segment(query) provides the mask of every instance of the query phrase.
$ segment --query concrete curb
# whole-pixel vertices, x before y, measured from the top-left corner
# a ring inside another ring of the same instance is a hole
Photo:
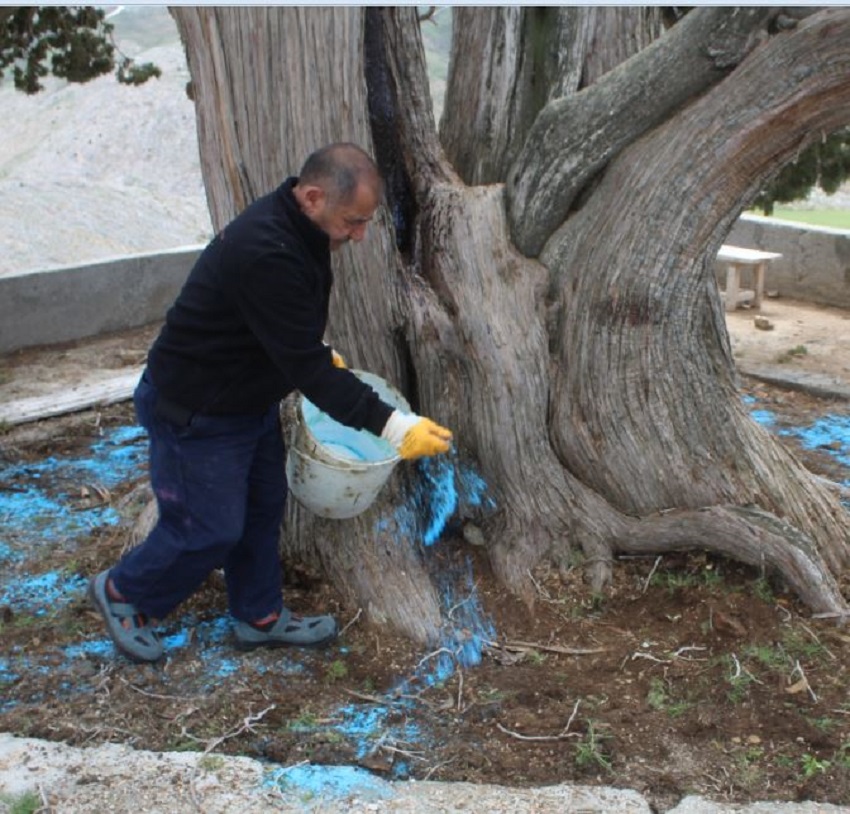
[[[252,814],[256,811],[346,813],[442,814],[446,812],[471,812],[501,814],[652,814],[653,810],[645,798],[635,791],[606,787],[563,784],[539,788],[522,789],[503,786],[425,781],[389,782],[358,768],[299,765],[291,767],[274,766],[250,758],[191,752],[162,753],[134,750],[123,744],[105,744],[94,747],[77,747],[0,733],[0,792],[13,798],[33,792],[47,805],[66,814],[99,814],[107,809],[114,814],[166,811],[175,814],[203,811],[207,814]],[[666,814],[850,814],[848,807],[813,802],[763,802],[739,805],[716,803],[701,797],[687,797]]]
[[[786,368],[775,366],[762,366],[755,368],[739,365],[737,370],[742,374],[766,383],[789,389],[806,392],[819,397],[846,400],[850,400],[850,385],[836,377],[815,373],[790,370]]]

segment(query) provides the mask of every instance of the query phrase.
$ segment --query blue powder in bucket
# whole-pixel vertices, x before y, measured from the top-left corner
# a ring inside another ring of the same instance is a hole
[[[396,451],[390,443],[367,431],[353,429],[337,422],[305,398],[302,404],[302,413],[306,424],[314,438],[327,452],[341,459],[364,462],[378,462],[390,460],[397,456]]]
[[[387,441],[365,430],[355,430],[336,421],[322,411],[305,397],[301,403],[301,412],[305,423],[316,441],[329,453],[344,460],[375,463],[398,458],[395,448]],[[384,402],[405,412],[410,411],[410,406],[403,396],[379,376],[365,371],[353,370],[351,372],[375,391]]]

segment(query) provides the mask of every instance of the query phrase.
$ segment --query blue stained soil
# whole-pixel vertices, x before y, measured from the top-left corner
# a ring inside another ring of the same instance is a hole
[[[121,520],[119,514],[109,505],[82,507],[78,499],[84,486],[90,493],[94,487],[112,488],[129,479],[139,476],[145,463],[146,437],[143,429],[134,427],[119,427],[105,434],[103,438],[90,446],[87,454],[76,457],[52,456],[37,462],[7,464],[0,467],[0,574],[4,564],[20,560],[24,553],[32,547],[56,542],[89,533],[98,526],[115,525]]]
[[[780,426],[775,412],[758,406],[758,401],[752,396],[744,398],[745,405],[752,406],[750,414],[760,424],[780,436],[797,438],[805,449],[822,451],[827,453],[843,466],[850,467],[850,415],[830,414],[820,417],[809,425],[792,427]],[[841,482],[845,485],[850,485],[850,474]]]
[[[351,744],[358,759],[373,753],[382,744],[413,751],[427,746],[429,736],[413,723],[416,692],[449,679],[455,671],[479,664],[484,644],[495,637],[494,625],[483,615],[469,559],[442,555],[438,542],[461,512],[495,508],[482,478],[454,455],[419,463],[414,495],[397,511],[398,536],[420,546],[435,581],[447,622],[440,642],[408,678],[403,678],[381,698],[386,703],[342,705],[334,715],[333,730]],[[9,607],[19,619],[31,616],[35,624],[73,602],[85,603],[87,580],[81,576],[57,571],[10,575],[25,566],[26,552],[40,542],[68,546],[97,527],[118,524],[120,515],[109,506],[79,507],[80,487],[88,484],[108,489],[143,474],[146,458],[146,435],[137,426],[113,429],[80,456],[53,456],[35,463],[7,465],[0,470],[0,483],[5,487],[0,504],[4,530],[0,545],[0,566],[8,575],[0,589],[0,604]],[[167,656],[175,657],[190,650],[202,662],[204,689],[211,689],[238,673],[245,674],[247,658],[235,655],[230,643],[231,621],[225,617],[202,621],[190,614],[173,620],[160,631]],[[111,641],[105,636],[54,649],[47,660],[20,650],[0,657],[0,683],[16,682],[23,676],[44,671],[68,673],[63,692],[86,692],[73,680],[74,670],[87,661],[97,665],[117,658]],[[307,796],[362,787],[369,774],[346,767],[325,770],[300,766],[273,774],[269,782],[300,787]],[[304,671],[303,663],[276,655],[275,660],[251,662],[251,669],[287,675]],[[406,777],[410,769],[406,760],[395,760],[393,776]],[[345,659],[346,650],[343,646],[327,658]],[[0,710],[10,708],[0,700]]]
[[[415,723],[416,694],[424,687],[440,686],[458,671],[479,665],[485,645],[496,637],[496,630],[483,611],[470,559],[455,549],[439,545],[441,538],[458,531],[460,519],[471,513],[491,512],[497,506],[481,476],[453,454],[418,462],[414,491],[393,517],[397,537],[419,547],[438,592],[446,624],[439,644],[406,676],[372,702],[340,705],[329,724],[304,727],[305,732],[331,729],[350,743],[358,760],[366,758],[384,745],[415,755],[432,747],[433,735]],[[139,475],[145,465],[146,437],[138,427],[119,427],[91,446],[89,453],[78,458],[54,456],[34,464],[13,464],[0,468],[0,574],[7,575],[24,567],[27,550],[40,542],[67,543],[99,526],[115,524],[120,519],[110,506],[77,509],[80,485],[93,484],[109,488]],[[273,661],[235,655],[230,644],[231,624],[229,618],[201,619],[189,614],[174,620],[161,631],[167,655],[175,658],[190,651],[200,661],[204,688],[213,689],[237,674],[274,672],[284,676],[309,670],[296,653],[292,660],[275,654]],[[321,797],[355,795],[362,799],[379,799],[387,794],[386,787],[364,770],[351,767],[293,766],[268,771],[265,782],[302,797],[306,808]],[[19,614],[30,614],[36,621],[75,601],[85,602],[86,579],[57,570],[39,574],[22,573],[0,584],[0,604]],[[102,637],[58,648],[43,659],[12,651],[0,658],[0,684],[15,682],[28,673],[68,672],[62,693],[86,692],[72,677],[82,660],[101,665],[117,657],[109,639]],[[775,413],[750,396],[745,399],[753,418],[777,434],[797,437],[806,448],[825,450],[843,465],[850,466],[850,417],[831,414],[804,427],[780,427]],[[394,778],[406,778],[411,770],[408,760],[396,759],[390,772]],[[345,660],[347,648],[337,647],[323,658]],[[0,711],[9,707],[0,699]]]
[[[349,766],[329,766],[298,765],[267,770],[264,780],[264,785],[278,788],[287,793],[298,797],[304,806],[304,811],[321,810],[322,798],[344,798],[356,796],[360,802],[369,802],[388,798],[392,796],[392,789],[366,770]]]

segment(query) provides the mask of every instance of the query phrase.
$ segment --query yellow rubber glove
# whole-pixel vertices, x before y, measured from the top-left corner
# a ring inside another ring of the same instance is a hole
[[[450,449],[452,437],[451,431],[426,418],[410,413],[404,413],[396,409],[391,415],[380,436],[395,446],[402,458],[408,460],[445,453]]]
[[[347,369],[347,365],[343,357],[326,342],[323,341],[324,346],[330,348],[332,357],[332,363],[334,367],[342,369]]]

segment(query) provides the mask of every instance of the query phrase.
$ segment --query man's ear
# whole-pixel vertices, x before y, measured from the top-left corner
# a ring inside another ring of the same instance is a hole
[[[326,199],[326,195],[324,191],[321,187],[314,185],[308,185],[301,188],[301,193],[300,198],[303,211],[309,216],[314,214],[322,208]]]

